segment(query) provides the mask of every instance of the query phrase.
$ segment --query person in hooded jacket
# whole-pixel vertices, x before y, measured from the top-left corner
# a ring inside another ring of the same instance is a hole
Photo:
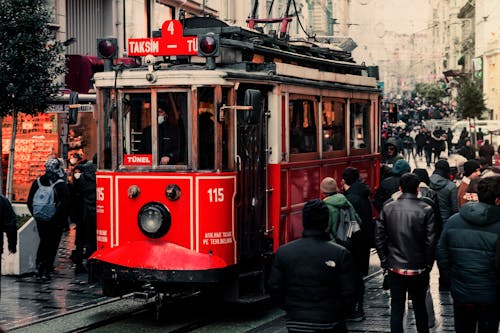
[[[434,172],[430,177],[430,188],[437,193],[443,228],[446,224],[448,219],[454,214],[458,212],[458,187],[450,179],[450,168],[449,163],[445,160],[440,160],[436,163]],[[449,291],[450,283],[448,278],[440,272],[439,283],[439,291]]]
[[[306,203],[302,211],[303,225],[304,229],[302,238],[283,245],[277,250],[274,258],[269,281],[271,299],[287,312],[286,325],[289,332],[307,332],[346,333],[345,319],[348,314],[346,310],[351,308],[355,298],[356,289],[354,268],[351,254],[343,247],[330,241],[329,236],[325,231],[329,220],[329,209],[322,200],[316,199]]]
[[[370,254],[371,247],[374,246],[374,223],[372,219],[372,205],[370,199],[370,189],[366,184],[361,181],[358,169],[353,167],[347,167],[342,174],[344,194],[348,201],[351,203],[361,220],[360,231],[354,234],[354,245],[351,250],[357,270],[361,275],[361,277],[368,275],[369,268]],[[363,307],[364,299],[364,282],[360,285],[356,307],[353,313],[349,319],[354,320],[364,318],[364,311]]]
[[[437,260],[441,273],[449,276],[451,283],[450,289],[453,302],[455,331],[459,333],[465,333],[476,332],[476,326],[478,332],[498,332],[500,308],[498,297],[500,291],[497,284],[497,277],[495,264],[493,259],[495,255],[495,243],[500,232],[500,176],[482,178],[478,185],[478,194],[479,202],[470,202],[463,205],[458,213],[452,216],[445,225],[438,244]]]
[[[391,196],[391,195],[399,190],[399,184],[401,175],[407,172],[410,172],[411,170],[410,166],[406,160],[402,159],[397,161],[393,166],[392,171],[392,176],[382,180],[379,187],[376,191],[374,198],[374,205],[378,212],[381,211],[384,204]]]
[[[64,180],[54,185],[54,200],[56,204],[56,210],[55,214],[50,221],[36,221],[40,241],[36,256],[37,276],[40,278],[44,277],[50,279],[50,274],[54,268],[54,263],[63,231],[68,228],[68,217],[70,202],[70,195],[68,186],[65,180],[67,177],[60,160],[56,158],[49,158],[45,164],[46,171],[40,178],[40,183],[44,186],[49,186],[61,179]],[[33,202],[34,196],[39,187],[36,178],[32,184],[28,197],[27,203],[30,213],[33,214]]]
[[[82,215],[84,230],[83,228],[84,233],[83,237],[84,241],[84,251],[81,256],[86,259],[97,249],[96,222],[96,175],[95,175],[97,168],[95,162],[90,161],[86,163],[79,165],[80,175],[76,180],[76,184],[82,200],[82,209],[83,215]]]
[[[382,151],[382,163],[385,164],[393,165],[397,160],[404,159],[404,157],[403,156],[399,154],[400,149],[397,149],[400,145],[397,138],[395,137],[389,137],[386,141]]]

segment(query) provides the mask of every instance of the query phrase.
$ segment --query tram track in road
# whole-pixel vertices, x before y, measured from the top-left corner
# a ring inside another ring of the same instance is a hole
[[[21,332],[25,333],[34,332],[82,332],[89,331],[90,328],[104,325],[108,322],[116,321],[127,316],[130,316],[147,310],[148,305],[153,302],[139,302],[133,299],[133,294],[128,294],[121,297],[116,297],[78,308],[62,313],[41,318],[29,323],[18,325],[10,328],[9,332]]]
[[[197,294],[185,295],[170,295],[164,300],[160,318],[156,317],[155,297],[138,300],[134,298],[134,293],[123,296],[109,299],[68,311],[64,313],[49,316],[24,324],[9,328],[11,332],[104,332],[114,332],[116,327],[131,326],[135,328],[142,327],[151,327],[152,331],[176,333],[199,332],[255,332],[260,327],[268,322],[274,322],[283,317],[284,313],[277,309],[272,310],[272,306],[262,307],[243,307],[225,306],[210,300],[203,300],[203,297],[196,297]],[[382,274],[375,251],[373,249],[371,256],[369,274],[364,278],[366,282]]]

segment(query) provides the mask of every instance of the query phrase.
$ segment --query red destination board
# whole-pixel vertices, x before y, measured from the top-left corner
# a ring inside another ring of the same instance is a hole
[[[181,22],[177,20],[166,20],[162,26],[162,37],[158,38],[134,38],[128,39],[128,56],[145,56],[147,55],[160,56],[191,55],[197,55],[198,51],[197,36],[183,36],[183,30]]]

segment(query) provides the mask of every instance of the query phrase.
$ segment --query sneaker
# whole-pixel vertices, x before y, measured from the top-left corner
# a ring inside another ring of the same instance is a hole
[[[348,321],[355,322],[359,322],[365,320],[365,315],[363,310],[355,310],[347,319]]]

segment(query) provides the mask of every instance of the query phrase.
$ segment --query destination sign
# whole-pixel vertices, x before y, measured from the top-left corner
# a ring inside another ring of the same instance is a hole
[[[162,36],[159,38],[132,38],[128,39],[128,56],[144,56],[148,55],[159,56],[194,55],[198,55],[198,47],[197,36],[183,36],[183,30],[181,22],[177,20],[166,20],[162,26]]]

